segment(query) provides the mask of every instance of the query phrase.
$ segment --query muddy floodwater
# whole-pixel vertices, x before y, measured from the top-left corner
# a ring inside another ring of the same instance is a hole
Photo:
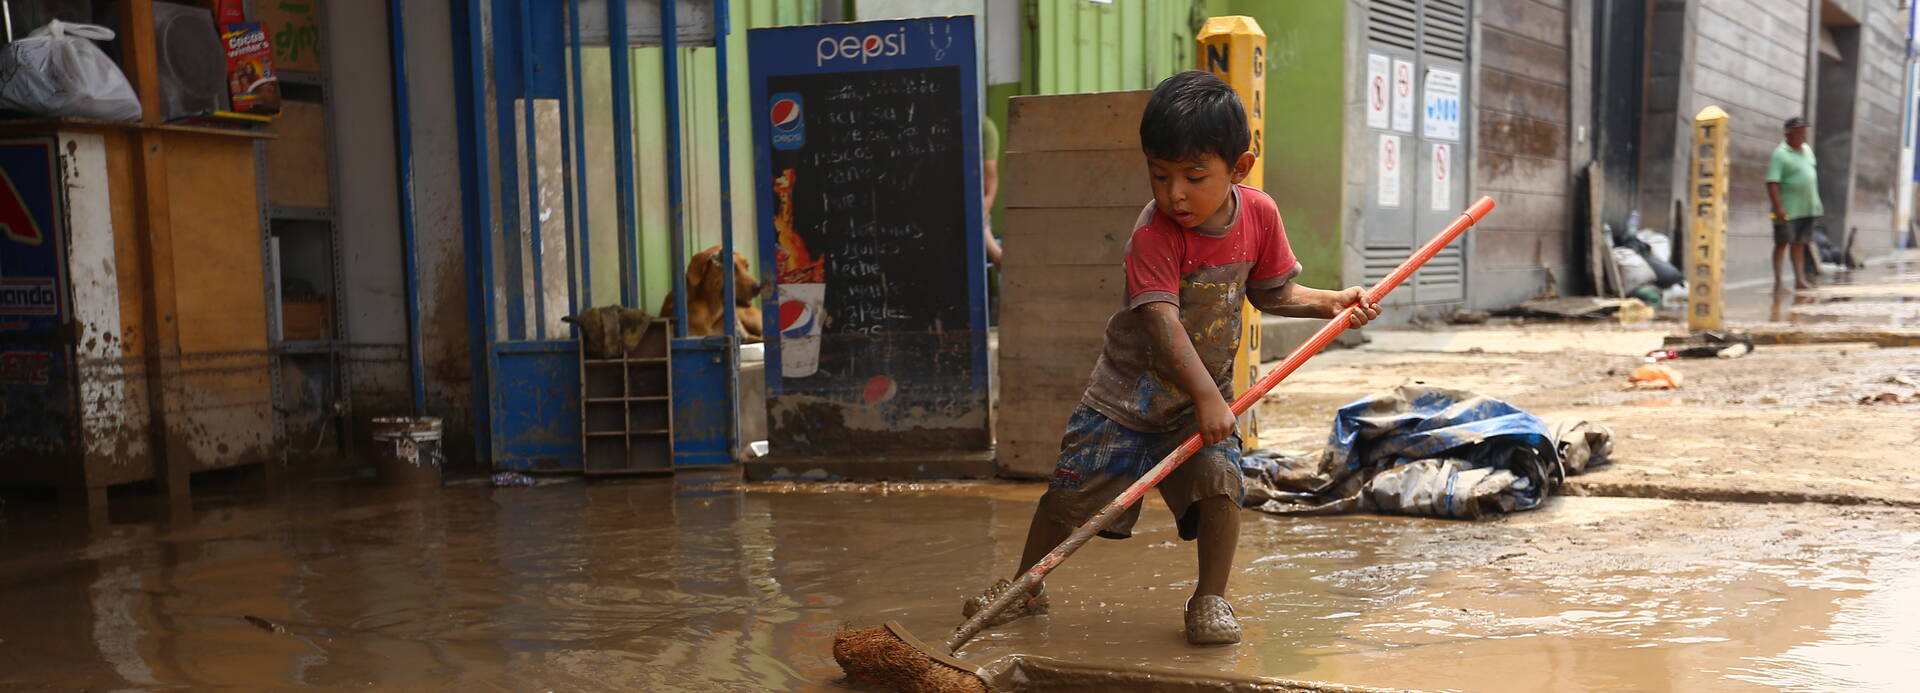
[[[845,685],[826,648],[835,629],[896,619],[930,640],[957,624],[961,599],[1012,568],[1038,487],[1030,484],[745,487],[720,479],[656,480],[496,489],[472,485],[406,490],[352,482],[309,482],[270,495],[247,487],[206,490],[188,518],[143,518],[136,502],[100,531],[16,503],[0,526],[0,690],[315,690],[602,691],[841,690]],[[1920,669],[1920,525],[1911,510],[1565,497],[1534,513],[1476,523],[1365,516],[1289,520],[1247,514],[1232,598],[1247,630],[1244,645],[1197,650],[1180,640],[1180,608],[1193,583],[1191,547],[1178,542],[1163,506],[1152,501],[1133,540],[1095,542],[1055,573],[1052,614],[989,631],[962,653],[971,662],[1025,655],[1124,671],[1136,667],[1426,690],[1912,690]]]

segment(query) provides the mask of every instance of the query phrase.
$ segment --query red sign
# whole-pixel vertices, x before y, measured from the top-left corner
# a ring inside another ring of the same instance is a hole
[[[0,182],[4,183],[0,190],[0,230],[9,240],[26,245],[37,246],[44,242],[45,236],[33,215],[28,210],[26,204],[12,178],[4,169],[0,169]]]

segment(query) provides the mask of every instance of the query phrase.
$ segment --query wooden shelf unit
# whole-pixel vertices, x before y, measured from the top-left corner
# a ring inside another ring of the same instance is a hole
[[[583,468],[587,475],[672,473],[673,467],[672,414],[672,377],[668,354],[671,321],[656,320],[642,336],[640,347],[620,358],[588,358],[583,338],[580,362]]]

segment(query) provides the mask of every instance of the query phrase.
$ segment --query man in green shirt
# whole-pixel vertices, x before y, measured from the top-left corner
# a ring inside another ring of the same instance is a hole
[[[1819,196],[1815,155],[1808,142],[1808,123],[1803,117],[1792,117],[1784,125],[1785,141],[1773,151],[1767,170],[1766,180],[1771,205],[1775,244],[1772,261],[1776,289],[1783,287],[1779,265],[1784,253],[1792,265],[1796,290],[1813,288],[1810,281],[1811,272],[1803,270],[1802,262],[1810,263],[1814,261],[1808,246],[1812,240],[1814,224],[1823,213],[1822,203]]]

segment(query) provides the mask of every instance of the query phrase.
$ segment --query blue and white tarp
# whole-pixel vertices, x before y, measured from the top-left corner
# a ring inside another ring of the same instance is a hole
[[[1327,447],[1317,464],[1296,456],[1255,453],[1244,456],[1248,506],[1268,513],[1288,515],[1334,514],[1367,510],[1438,517],[1469,518],[1536,508],[1571,473],[1581,473],[1589,461],[1603,460],[1610,447],[1611,432],[1583,421],[1552,424],[1500,400],[1466,391],[1410,383],[1354,402],[1339,409]]]

